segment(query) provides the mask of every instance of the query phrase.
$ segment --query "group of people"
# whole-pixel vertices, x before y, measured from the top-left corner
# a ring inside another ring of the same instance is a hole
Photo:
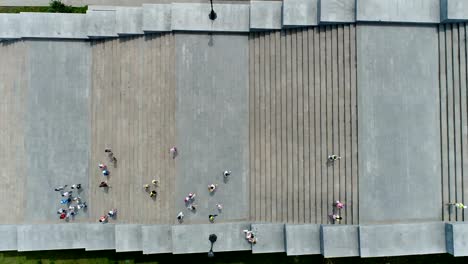
[[[344,203],[338,200],[333,203],[333,213],[329,215],[330,219],[330,221],[334,224],[338,222],[338,223],[343,219],[341,215],[340,216],[341,209],[343,209],[345,205],[344,204]]]
[[[150,184],[144,184],[144,186],[143,186],[145,190],[145,191],[149,192],[149,195],[151,198],[155,198],[157,195],[157,191],[154,189],[150,191]],[[151,183],[154,187],[155,188],[159,186],[159,181],[155,179],[153,179]]]
[[[184,199],[184,201],[186,208],[190,211],[196,211],[197,207],[197,203],[196,205],[195,200],[196,195],[194,192],[190,192]],[[215,193],[218,187],[218,184],[213,183],[208,185],[208,189],[209,193]],[[208,219],[210,223],[214,223],[216,218],[219,214],[208,214]],[[182,223],[184,218],[184,214],[183,212],[179,212],[176,217],[179,223]],[[225,171],[223,172],[223,176],[225,180],[227,180],[231,174],[231,171]],[[222,212],[223,206],[221,203],[216,203],[216,208],[218,212],[218,213]],[[173,149],[176,151],[176,147],[172,147],[174,148],[171,148],[171,154]],[[175,156],[172,157],[175,158]]]
[[[62,198],[60,201],[61,207],[57,211],[58,216],[59,214],[59,218],[67,221],[72,218],[77,214],[79,210],[87,208],[86,202],[83,202],[79,196],[73,196],[73,190],[77,193],[81,191],[81,184],[74,184],[70,186],[70,190],[67,190],[68,185],[59,186],[54,189],[56,192],[60,192]]]
[[[108,211],[108,212],[103,215],[99,217],[98,221],[103,224],[108,222],[110,218],[111,219],[115,219],[117,213],[117,209],[112,209]],[[103,151],[107,154],[108,160],[113,166],[115,169],[117,166],[117,160],[114,154],[110,148],[107,148]],[[110,172],[107,165],[103,163],[98,163],[98,167],[101,171],[102,175],[107,178],[110,174]],[[103,181],[102,180],[98,187],[107,189],[109,187],[107,179]]]

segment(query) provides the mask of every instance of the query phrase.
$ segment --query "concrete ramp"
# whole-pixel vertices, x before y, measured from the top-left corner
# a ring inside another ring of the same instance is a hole
[[[257,243],[252,246],[252,253],[268,253],[285,252],[285,224],[276,224],[266,223],[264,224],[252,224],[252,229],[257,236]]]
[[[142,243],[142,238],[141,225],[125,224],[120,225],[115,225],[115,246],[116,252],[124,252],[141,251],[143,250]]]
[[[98,223],[94,224],[86,224],[86,238],[85,245],[86,251],[103,250],[111,250],[115,249],[115,228],[114,224],[105,224]]]
[[[371,257],[394,256],[409,255],[432,254],[438,254],[447,252],[445,244],[445,225],[440,221],[435,223],[394,224],[390,225],[362,225],[359,227],[360,253],[361,257]]]
[[[295,225],[289,225],[289,224],[285,226],[286,246],[286,252],[288,256],[293,255],[291,256],[301,255],[320,254],[320,225],[311,224]]]
[[[16,250],[18,249],[17,240],[17,226],[15,225],[0,225],[0,251],[9,251]]]
[[[149,225],[147,226],[142,226],[142,238],[143,254],[150,254],[171,253],[172,251],[172,225]]]
[[[187,225],[172,226],[172,232],[173,254],[196,253],[208,252],[211,244],[208,239],[210,234],[217,234],[217,240],[214,245],[213,250],[215,252],[230,251],[243,251],[252,249],[249,243],[245,238],[243,230],[250,229],[250,223],[223,223],[221,224]]]
[[[33,225],[19,225],[17,229],[18,247],[18,251],[30,251],[51,250],[74,249],[85,249],[86,233],[86,224],[65,223],[67,224],[55,224]]]

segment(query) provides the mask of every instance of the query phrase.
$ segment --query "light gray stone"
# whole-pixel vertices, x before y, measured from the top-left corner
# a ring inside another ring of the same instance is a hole
[[[321,252],[323,256],[327,258],[342,257],[346,257],[359,256],[359,245],[358,230],[358,226],[350,225],[321,225],[321,232],[320,236],[321,240]]]
[[[66,224],[54,224],[18,225],[17,229],[18,251],[31,251],[50,250],[73,249],[85,249],[86,233],[82,231],[86,229],[86,224],[64,223]]]
[[[454,256],[468,256],[468,223],[464,222],[454,222],[445,224],[446,236],[446,244],[447,252]]]
[[[87,31],[87,35],[91,38],[100,38],[113,37],[117,37],[118,35],[116,31],[116,11],[88,11],[86,14]]]
[[[142,29],[143,25],[143,12],[142,7],[116,7],[116,28],[117,34],[122,35],[139,35],[144,33]]]
[[[357,0],[356,13],[356,21],[379,22],[413,23],[440,23],[440,0],[361,0]]]
[[[176,122],[177,146],[179,153],[176,164],[175,195],[178,199],[175,205],[175,213],[181,211],[186,212],[183,223],[208,223],[208,214],[218,214],[217,221],[225,222],[230,220],[249,219],[248,171],[249,167],[248,96],[248,34],[215,34],[211,35],[197,33],[183,34],[179,33],[175,35],[176,49]],[[196,193],[196,201],[199,201],[196,213],[187,212],[186,206],[181,200],[191,192]],[[208,184],[218,184],[218,192],[208,193]],[[224,180],[223,173],[226,169],[233,172],[228,181]],[[221,203],[224,207],[222,213],[218,213],[215,203]]]
[[[86,14],[54,13],[20,13],[21,27],[21,37],[28,38],[49,38],[72,39],[88,39],[86,24]]]
[[[91,52],[90,43],[83,41],[57,40],[28,40],[28,62],[27,66],[29,77],[26,99],[24,103],[25,113],[25,145],[26,157],[24,162],[27,169],[25,171],[27,179],[25,189],[26,193],[33,194],[41,190],[40,199],[26,199],[24,214],[25,219],[32,222],[48,222],[52,221],[59,223],[59,219],[56,213],[59,207],[66,207],[60,204],[61,197],[60,193],[54,191],[54,187],[82,183],[82,188],[78,191],[73,189],[73,195],[79,195],[83,201],[87,201],[89,160],[90,140],[89,97],[91,82]],[[75,217],[76,220],[88,219],[88,212],[81,209]]]
[[[172,8],[170,4],[143,4],[143,31],[148,32],[158,32],[171,31],[171,10]]]
[[[213,31],[236,32],[249,32],[250,27],[249,16],[250,16],[249,5],[243,4],[213,4],[213,8],[217,15],[217,18],[213,21],[208,18],[211,10],[210,4],[198,3],[172,3],[172,30],[189,31]]]
[[[0,40],[3,39],[14,39],[21,38],[21,27],[20,23],[21,23],[20,15],[18,14],[0,14]]]
[[[373,257],[394,256],[411,255],[434,254],[446,253],[445,226],[443,222],[436,222],[432,223],[397,224],[387,225],[359,225],[360,251],[361,257]]]
[[[286,224],[285,230],[286,236],[286,252],[288,256],[317,254],[321,254],[320,247],[320,225],[310,224],[304,224],[296,225]]]
[[[310,26],[318,24],[318,0],[283,0],[283,26],[287,27],[302,26]]]
[[[17,226],[15,225],[0,225],[0,251],[9,251],[16,250],[18,249],[17,238]]]
[[[116,252],[124,252],[139,251],[143,251],[142,238],[142,226],[137,224],[116,224],[115,227],[115,246]]]
[[[320,5],[319,3],[320,9],[319,13],[320,15],[320,23],[352,23],[356,21],[356,0],[320,0]]]
[[[95,5],[89,5],[87,10],[90,11],[116,11],[117,7],[118,6],[111,6]]]
[[[251,1],[250,12],[250,28],[255,30],[256,29],[260,30],[265,29],[281,29],[282,25],[282,1]]]
[[[285,237],[285,224],[280,224],[266,223],[264,224],[260,223],[258,224],[252,224],[252,231],[256,234],[257,238],[257,243],[252,245],[252,253],[267,253],[286,252]]]
[[[440,148],[440,120],[438,107],[439,101],[438,52],[438,33],[436,27],[427,25],[359,25],[357,29],[357,77],[359,81],[358,96],[358,110],[359,194],[359,224],[437,221],[442,220],[440,195],[429,195],[441,193]]]
[[[222,223],[218,224],[188,225],[179,225],[173,226],[172,232],[173,254],[198,253],[205,253],[209,251],[211,244],[208,239],[211,233],[217,235],[217,240],[214,244],[213,248],[213,252],[235,251],[244,251],[252,249],[249,243],[245,238],[243,230],[251,228],[249,223]]]
[[[115,228],[114,224],[110,224],[108,223],[104,224],[100,223],[94,224],[86,224],[86,236],[85,245],[86,251],[103,250],[111,250],[115,249]]]
[[[149,225],[147,226],[142,226],[142,233],[143,253],[147,254],[172,253],[172,225]]]
[[[444,22],[458,22],[467,21],[468,19],[468,1],[464,0],[441,0],[441,21]]]

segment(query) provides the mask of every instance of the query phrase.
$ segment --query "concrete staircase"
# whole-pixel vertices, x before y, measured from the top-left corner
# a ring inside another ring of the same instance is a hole
[[[115,249],[116,252],[128,252],[141,251],[146,254],[174,253],[172,254],[203,253],[210,249],[209,234],[216,234],[218,239],[214,246],[214,252],[239,251],[252,251],[252,253],[271,253],[284,252],[288,255],[302,255],[321,254],[326,258],[355,256],[368,257],[448,253],[456,256],[468,256],[468,249],[464,246],[468,241],[468,224],[436,222],[401,224],[369,225],[321,225],[307,224],[295,225],[274,223],[257,223],[237,222],[231,223],[188,225],[156,225],[80,223],[30,225],[0,225],[0,251],[28,251],[74,249],[84,249],[88,251]],[[249,244],[244,237],[243,229],[250,229],[255,232],[258,240],[256,245]]]
[[[315,26],[322,24],[330,24],[364,22],[408,23],[421,23],[434,24],[438,23],[468,21],[468,2],[461,0],[345,0],[285,0],[283,1],[252,1],[247,4],[214,4],[214,9],[217,14],[217,19],[212,21],[207,17],[211,9],[209,4],[199,3],[145,4],[139,7],[99,6],[89,6],[87,14],[31,13],[9,14],[0,14],[0,40],[6,40],[28,38],[87,39],[94,38],[105,38],[173,31],[244,32],[264,30],[277,30],[282,28]]]

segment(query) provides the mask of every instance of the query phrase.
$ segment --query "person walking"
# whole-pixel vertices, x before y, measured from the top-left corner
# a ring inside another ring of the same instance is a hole
[[[77,189],[77,190],[81,189],[81,184],[73,184],[71,187],[71,189]]]
[[[227,170],[223,172],[223,176],[226,178],[230,176],[231,175],[231,171],[227,171]]]
[[[159,185],[159,181],[155,179],[153,179],[152,182],[153,185],[157,187]]]
[[[177,214],[177,219],[179,223],[182,223],[183,221],[184,216],[183,212],[179,212],[178,216]]]
[[[207,186],[209,187],[208,188],[209,192],[214,192],[216,190],[217,186],[217,184],[211,184]]]
[[[212,223],[214,223],[215,219],[218,215],[217,214],[213,215],[210,214],[209,217],[209,221]]]
[[[116,216],[117,210],[118,209],[113,209],[108,212],[108,216],[111,218],[114,218]]]
[[[171,149],[170,147],[169,153],[170,152],[172,158],[175,159],[178,154],[178,151],[176,147],[174,145]]]
[[[344,207],[344,203],[343,203],[338,200],[332,205],[338,209],[343,209]]]
[[[68,197],[72,195],[72,191],[66,191],[68,192],[63,192],[61,193],[62,197]]]
[[[223,207],[223,205],[221,204],[216,204],[216,206],[218,210],[218,211],[222,211]]]
[[[150,193],[150,197],[155,197],[157,194],[158,193],[154,190],[153,189]]]
[[[56,191],[61,191],[65,189],[68,185],[62,185],[64,186],[60,186],[54,189]]]
[[[99,186],[101,188],[108,188],[109,187],[107,183],[107,181],[102,181]]]
[[[100,163],[101,164],[98,164],[99,169],[104,170],[108,169],[106,168],[108,167],[104,164]]]

